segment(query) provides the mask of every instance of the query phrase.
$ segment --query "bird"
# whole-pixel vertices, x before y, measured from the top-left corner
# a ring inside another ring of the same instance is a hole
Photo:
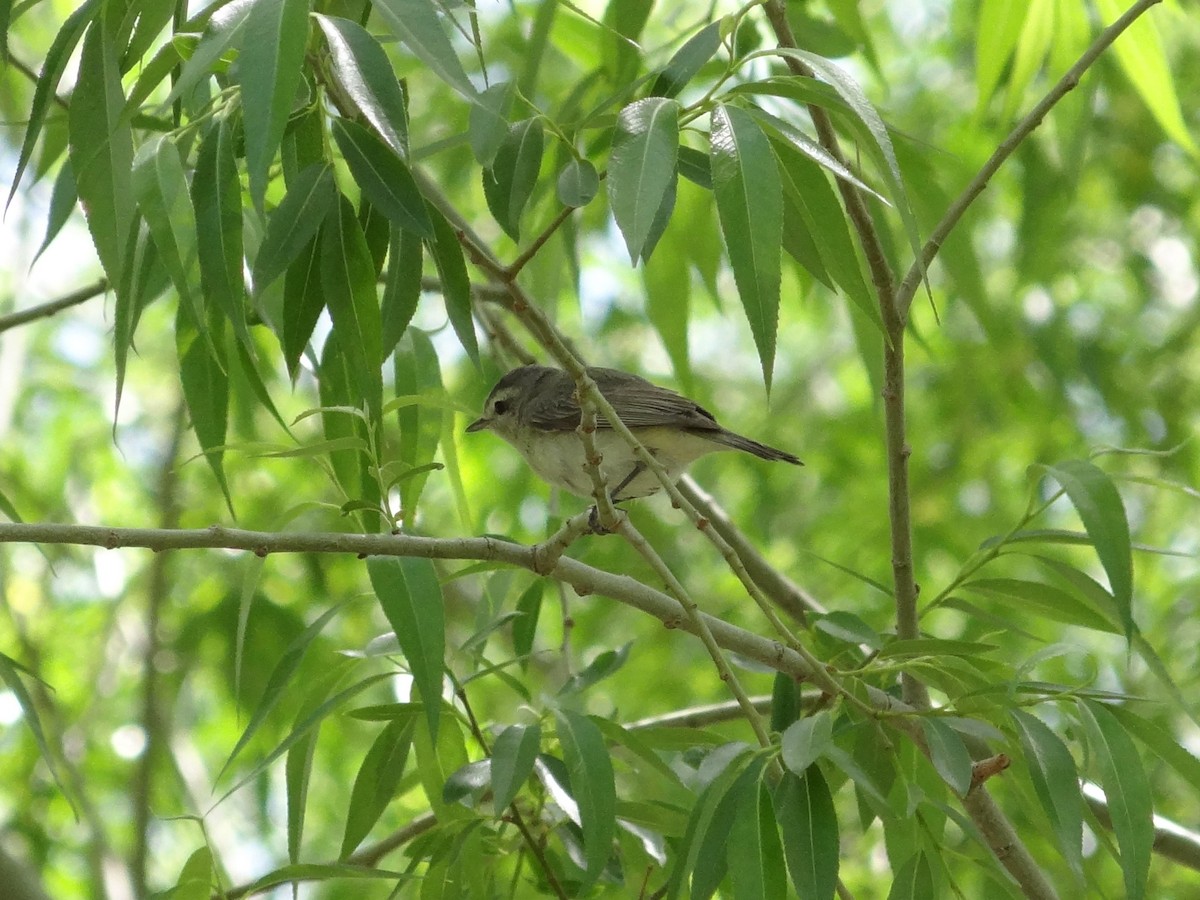
[[[488,394],[481,416],[466,427],[467,432],[491,431],[517,449],[536,474],[553,486],[582,497],[592,496],[593,486],[582,441],[577,431],[582,415],[574,378],[562,369],[539,365],[523,365],[504,374]],[[766,460],[804,465],[796,456],[723,428],[708,410],[680,394],[624,371],[603,367],[587,367],[586,372],[626,426],[675,481],[697,458],[716,451],[740,450]],[[648,497],[661,489],[661,483],[605,418],[600,414],[594,436],[595,447],[602,458],[599,466],[614,502]]]

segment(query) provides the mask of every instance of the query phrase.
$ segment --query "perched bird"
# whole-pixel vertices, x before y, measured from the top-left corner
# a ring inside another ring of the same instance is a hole
[[[592,482],[587,471],[584,446],[576,431],[582,416],[574,379],[561,369],[529,364],[508,372],[498,381],[485,402],[483,415],[466,427],[468,432],[490,430],[514,446],[538,475],[548,483],[580,496],[592,496]],[[589,367],[586,371],[623,422],[675,480],[695,459],[714,451],[741,450],[767,460],[779,460],[802,466],[798,457],[722,428],[708,410],[675,392],[653,384],[640,377],[611,368]],[[600,466],[614,502],[655,494],[662,486],[603,416],[599,415],[594,440],[602,459]]]

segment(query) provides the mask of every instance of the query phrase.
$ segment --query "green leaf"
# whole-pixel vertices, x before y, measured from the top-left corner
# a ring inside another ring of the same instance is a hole
[[[163,104],[165,109],[195,89],[201,80],[209,78],[218,70],[223,69],[221,62],[236,44],[240,44],[248,20],[257,3],[252,0],[243,0],[243,2],[233,2],[216,10],[207,24],[203,34],[183,66]],[[181,48],[184,37],[175,40],[177,48]],[[126,113],[132,115],[132,109]]]
[[[742,304],[750,324],[762,366],[766,388],[770,392],[776,347],[781,277],[780,249],[783,224],[782,187],[776,162],[767,139],[750,115],[739,108],[721,105],[712,114],[710,148],[714,188],[721,225]]]
[[[923,717],[921,722],[932,764],[937,772],[960,797],[965,796],[970,789],[972,780],[972,762],[961,737],[950,725],[936,717]]]
[[[395,151],[365,128],[349,120],[338,118],[333,121],[332,132],[340,150],[356,181],[374,206],[384,213],[397,226],[413,231],[425,238],[433,237],[433,232],[424,201],[409,168]]]
[[[1171,68],[1159,33],[1156,16],[1142,15],[1125,30],[1113,45],[1113,50],[1125,74],[1167,136],[1195,157],[1200,156],[1200,148],[1196,144],[1182,113]],[[1111,24],[1127,10],[1116,0],[1097,0],[1097,8],[1104,24]]]
[[[434,74],[467,98],[474,98],[477,93],[467,76],[438,18],[437,9],[431,0],[376,0],[372,5],[396,35],[418,59],[425,63]]]
[[[281,700],[296,687],[293,677],[312,643],[332,618],[342,611],[347,603],[343,602],[329,608],[303,631],[292,640],[271,672],[262,696],[249,721],[217,776],[219,781]]]
[[[714,828],[720,836],[727,835],[736,798],[730,799],[731,792],[749,766],[756,765],[751,754],[735,745],[725,745],[729,752],[714,751],[705,761],[705,766],[724,764],[718,771],[714,772],[692,807],[682,845],[675,855],[666,893],[667,897],[675,897],[689,875],[700,861],[706,838]],[[709,868],[707,878],[720,877],[725,860],[724,854],[719,854],[717,858],[708,860]]]
[[[1023,613],[1037,615],[1051,620],[1107,633],[1117,633],[1117,629],[1107,618],[1083,603],[1070,593],[1052,585],[1020,579],[996,578],[992,579],[975,579],[962,585],[963,589],[1007,600],[1015,600]]]
[[[756,780],[748,796],[743,796],[738,805],[728,840],[727,863],[732,883],[732,900],[784,900],[787,893],[787,870],[771,795],[763,780]]]
[[[339,858],[346,859],[362,842],[395,796],[405,769],[412,742],[414,718],[397,718],[388,722],[372,744],[359,769],[352,789]]]
[[[265,231],[254,262],[253,283],[255,293],[260,294],[293,264],[303,251],[306,258],[311,255],[312,240],[324,221],[337,194],[335,187],[332,168],[326,163],[309,165],[298,174],[281,203],[268,217]],[[309,328],[300,347],[312,332]]]
[[[788,727],[782,734],[781,743],[781,756],[786,767],[796,775],[803,775],[806,769],[819,758],[832,743],[832,717],[828,711],[823,710],[814,715],[799,719]]]
[[[517,610],[523,615],[513,622],[511,630],[514,654],[522,659],[522,668],[528,668],[528,657],[532,650],[543,597],[545,582],[539,579],[530,584],[518,599]]]
[[[66,224],[74,210],[78,201],[78,195],[74,172],[69,157],[63,163],[55,180],[51,196],[45,235],[41,244],[34,255],[31,266],[37,261]]]
[[[381,301],[382,354],[384,359],[393,352],[411,321],[420,300],[423,256],[423,245],[418,235],[394,225],[390,230],[388,250],[388,265],[385,284]]]
[[[35,85],[33,98],[16,166],[5,206],[6,211],[10,205],[33,153],[50,107],[55,100],[58,86],[77,45],[103,0],[87,0],[68,16],[52,41]],[[112,87],[106,77],[90,79],[91,83],[86,87],[84,96],[90,96],[93,104],[96,99],[96,91]],[[95,73],[99,67],[93,58],[86,67],[80,61],[80,72]],[[100,135],[109,135],[106,126],[103,131],[94,131],[91,135],[93,148]],[[91,116],[104,109],[93,107],[79,112]],[[93,57],[102,52],[99,48],[92,48]],[[79,96],[80,80],[74,96]],[[115,63],[115,58],[105,62]],[[132,159],[132,147],[128,153]]]
[[[541,732],[540,726],[536,723],[531,725],[513,725],[506,728],[498,735],[492,747],[491,762],[491,782],[494,795],[495,816],[499,818],[505,816],[510,805],[531,774],[540,748]]]
[[[833,898],[837,882],[839,862],[839,844],[837,816],[828,786],[818,766],[810,766],[802,777],[786,771],[774,793],[775,810],[781,829],[784,849],[793,884],[800,897],[827,900]]]
[[[480,365],[478,344],[475,332],[472,311],[470,282],[463,254],[454,229],[440,212],[430,206],[429,210],[434,229],[434,238],[427,245],[434,260],[439,276],[448,317],[455,333],[468,356],[478,369]]]
[[[691,306],[692,275],[688,258],[688,243],[693,240],[694,230],[678,228],[665,235],[664,251],[645,259],[642,270],[646,293],[646,314],[662,341],[685,393],[691,389],[691,375],[688,334]]]
[[[300,859],[304,825],[306,820],[308,789],[311,782],[313,762],[322,719],[296,738],[288,750],[285,759],[285,792],[287,815],[287,845],[289,862],[296,863]],[[335,677],[327,677],[310,687],[304,698],[293,727],[305,718],[328,694],[336,684]]]
[[[205,339],[188,303],[179,302],[176,323],[176,342],[180,368],[180,377],[184,398],[196,437],[216,478],[232,515],[233,506],[223,467],[223,450],[226,436],[229,388],[227,370],[223,360],[217,357],[219,343]]]
[[[442,398],[445,394],[437,354],[427,333],[417,328],[408,328],[397,345],[394,357],[394,384],[399,395],[431,395]],[[426,467],[434,460],[441,437],[444,411],[430,404],[414,403],[396,408],[399,427],[399,460],[414,469]],[[427,479],[422,476],[405,480],[399,487],[404,522],[410,526],[416,513],[417,505]]]
[[[213,861],[211,850],[207,847],[201,847],[191,854],[181,870],[179,878],[168,894],[169,900],[205,900],[212,895]]]
[[[471,104],[468,121],[468,139],[476,160],[485,168],[491,167],[496,155],[509,133],[509,116],[516,93],[513,83],[508,80],[493,84],[478,95],[477,99]]]
[[[322,242],[319,237],[313,237],[287,270],[283,292],[283,311],[282,342],[285,362],[290,376],[294,382],[299,373],[299,361],[307,346],[325,303],[320,266]]]
[[[325,340],[318,368],[318,382],[323,430],[327,439],[332,441],[352,436],[371,447],[369,425],[365,420],[366,414],[360,406],[361,400],[355,396],[355,387],[346,354],[341,350],[338,332],[332,331]],[[364,530],[371,532],[379,530],[379,516],[365,514],[366,507],[378,508],[381,502],[379,482],[369,470],[365,454],[357,450],[334,450],[328,453],[336,479],[351,504],[344,512],[363,510],[362,522]],[[356,415],[345,415],[346,410]]]
[[[975,44],[977,95],[976,117],[980,117],[994,93],[1019,38],[1029,7],[1029,0],[983,0],[979,10]]]
[[[927,900],[936,896],[932,870],[928,858],[923,850],[909,857],[897,870],[886,900]]]
[[[725,18],[708,24],[685,42],[671,58],[655,80],[648,95],[667,97],[675,97],[714,55],[720,47],[722,27],[726,24]]]
[[[201,282],[204,296],[216,303],[233,325],[235,335],[248,353],[253,347],[245,317],[246,294],[243,267],[241,188],[237,170],[232,119],[227,118],[211,127],[200,144],[191,190]]]
[[[1132,546],[1126,513],[1117,489],[1107,474],[1093,464],[1083,460],[1069,460],[1056,465],[1041,467],[1061,484],[1079,515],[1106,572],[1127,638],[1132,634],[1134,627],[1132,611]]]
[[[1153,755],[1172,768],[1190,785],[1200,784],[1200,759],[1179,743],[1170,733],[1154,723],[1137,715],[1124,706],[1114,706],[1105,707],[1120,723],[1128,733],[1133,735],[1151,751]]]
[[[380,420],[382,403],[381,350],[381,321],[372,260],[366,242],[350,202],[342,195],[328,214],[322,229],[320,267],[321,283],[341,350],[345,356],[352,386],[355,391],[354,406],[365,402],[373,421]]]
[[[1050,822],[1059,846],[1072,870],[1082,875],[1082,804],[1077,769],[1069,750],[1054,732],[1038,718],[1020,709],[1009,711],[1014,721],[1036,794]]]
[[[314,18],[324,34],[332,59],[332,73],[346,96],[353,101],[358,110],[396,154],[403,156],[408,153],[408,141],[405,96],[391,63],[379,42],[358,24],[347,19],[316,13]]]
[[[48,741],[35,703],[21,679],[20,672],[24,667],[0,651],[0,679],[16,699],[37,745],[40,754],[56,783],[71,804],[75,808],[73,793],[61,776],[55,756]],[[8,513],[16,522],[21,520]]]
[[[132,182],[134,193],[155,245],[158,257],[171,278],[181,301],[191,305],[193,320],[203,323],[205,315],[204,298],[193,287],[197,224],[188,189],[187,180],[176,146],[164,135],[153,137],[141,146],[133,163]]]
[[[712,797],[707,805],[711,805],[711,814],[705,817],[706,828],[697,829],[689,854],[689,859],[692,875],[690,900],[707,900],[715,893],[727,874],[730,837],[739,808],[755,804],[754,798],[758,791],[761,772],[766,760],[753,757],[727,791]]]
[[[564,206],[578,208],[588,205],[599,191],[599,176],[591,162],[585,159],[572,159],[561,171],[556,183],[556,193],[559,200]]]
[[[436,739],[440,714],[445,648],[445,629],[442,591],[433,566],[429,560],[419,558],[369,557],[367,563],[372,586],[405,656],[426,709],[430,735]]]
[[[1110,817],[1120,851],[1120,860],[1125,886],[1125,896],[1131,900],[1141,900],[1145,895],[1154,837],[1153,811],[1150,786],[1137,749],[1129,735],[1115,717],[1102,705],[1093,701],[1080,699],[1077,704],[1081,720],[1087,730],[1089,746],[1098,764]]]
[[[129,126],[118,121],[124,103],[116,48],[112,46],[105,20],[93,22],[84,38],[79,67],[79,74],[68,117],[70,156],[79,198],[98,255],[111,285],[120,285],[135,217],[134,194],[131,175],[133,160],[132,132]]]
[[[632,644],[630,641],[618,649],[601,652],[583,669],[568,678],[558,692],[559,697],[582,693],[596,683],[618,671],[627,661]]]
[[[658,212],[675,181],[679,142],[679,117],[681,109],[676,100],[660,97],[648,97],[625,106],[618,115],[608,170],[607,187],[610,205],[633,263],[642,258]]]
[[[514,241],[519,240],[520,219],[536,185],[544,148],[544,130],[540,118],[529,118],[512,124],[494,156],[491,166],[482,172],[482,182],[487,204],[495,219]]]
[[[307,0],[255,0],[245,21],[237,70],[242,96],[246,162],[251,197],[256,207],[262,209],[269,177],[269,170],[278,148],[300,84],[309,27],[308,17],[310,4]]]
[[[272,888],[284,885],[310,881],[317,882],[326,882],[338,879],[371,880],[386,880],[395,882],[399,885],[414,876],[408,874],[372,867],[357,866],[345,864],[316,864],[298,863],[279,868],[261,877],[245,889],[245,896],[263,894]],[[196,900],[203,900],[211,893],[206,890],[205,894]]]
[[[587,717],[568,710],[560,710],[555,713],[558,735],[570,781],[571,794],[578,806],[584,843],[585,873],[579,894],[585,893],[603,871],[611,855],[616,824],[615,811],[616,797],[612,763],[602,735],[594,723]]]

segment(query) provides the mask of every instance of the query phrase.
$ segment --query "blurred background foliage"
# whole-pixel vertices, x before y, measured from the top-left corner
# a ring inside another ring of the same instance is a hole
[[[1014,529],[1031,499],[1055,490],[1029,467],[1110,451],[1095,461],[1119,484],[1136,546],[1134,618],[1174,682],[1174,695],[1118,635],[1080,627],[1003,597],[956,591],[975,612],[943,604],[921,620],[930,635],[994,643],[994,658],[1036,680],[1129,694],[1129,707],[1195,751],[1200,639],[1196,429],[1200,415],[1196,236],[1200,231],[1196,106],[1200,20],[1191,4],[1163,3],[1147,19],[1183,108],[1180,132],[1113,53],[1104,56],[994,179],[944,247],[913,307],[907,367],[915,566],[925,601],[937,596],[984,541]],[[390,670],[385,659],[348,657],[388,630],[355,558],[194,551],[169,553],[7,544],[0,553],[0,650],[23,665],[75,811],[45,761],[14,692],[0,692],[0,849],[39,877],[48,895],[128,897],[173,886],[190,855],[207,841],[227,884],[242,885],[289,860],[331,861],[340,855],[350,788],[380,725],[340,713],[323,721],[304,770],[309,774],[302,839],[283,762],[257,767],[340,678]],[[622,368],[686,391],[733,429],[799,454],[802,471],[720,454],[691,470],[768,560],[832,610],[849,611],[881,635],[894,629],[883,430],[878,331],[810,269],[784,255],[774,383],[769,396],[725,254],[712,192],[681,179],[674,215],[648,263],[633,268],[603,195],[568,219],[522,270],[521,283],[589,362]],[[267,411],[236,364],[231,365],[223,465],[230,505],[201,452],[180,387],[175,293],[161,272],[159,289],[141,313],[117,410],[112,293],[0,333],[0,492],[25,521],[198,528],[218,522],[267,531],[354,531],[365,527],[335,458],[305,452],[344,426],[305,412],[325,404],[310,357],[289,382],[277,325],[285,279],[252,298],[258,371],[290,434]],[[585,159],[604,161],[619,97],[634,78],[659,70],[702,24],[736,10],[726,4],[546,3],[446,5],[454,48],[473,80],[518,84],[515,119],[544,116],[546,150],[515,242],[490,212],[468,135],[471,106],[405,45],[385,39],[388,59],[405,82],[410,158],[503,261],[513,259],[560,211],[554,181],[570,156],[553,125]],[[922,236],[1021,116],[1114,16],[1107,3],[790,2],[797,42],[852,72],[887,122]],[[604,653],[630,647],[622,665],[567,705],[621,723],[729,699],[698,641],[602,597],[578,597],[525,571],[441,561],[450,670],[462,678],[515,655],[510,623],[492,634],[484,656],[462,644],[482,626],[542,594],[531,660],[505,670],[524,689],[483,677],[469,688],[474,716],[487,727],[537,719],[570,675]],[[445,393],[445,403],[417,406],[441,466],[406,482],[405,524],[417,534],[541,540],[585,502],[550,492],[506,444],[461,430],[511,359],[485,342],[479,369],[465,355],[437,291],[425,291],[398,354],[407,382],[384,365],[385,396]],[[0,314],[33,307],[95,282],[103,274],[78,209],[43,248],[67,141],[66,113],[54,104],[0,229]],[[8,60],[0,73],[0,183],[12,183],[42,61],[75,3],[4,3]],[[628,505],[632,519],[712,614],[761,634],[767,627],[717,553],[661,498]],[[1120,896],[1125,883],[1107,831],[1088,821],[1082,875],[1070,874],[1021,762],[988,785],[1065,896]],[[838,791],[842,882],[859,899],[889,896],[898,827],[858,829],[852,790]],[[933,876],[944,895],[1001,896],[1017,891],[957,824],[928,823],[922,840],[948,847]],[[341,602],[247,748],[217,780],[287,647],[320,615]],[[1197,787],[1160,758],[1142,753],[1156,812],[1196,828]],[[391,835],[431,808],[420,779],[434,764],[417,750],[371,836]],[[574,558],[654,584],[656,579],[625,543],[591,537],[570,548]],[[1157,858],[1150,869],[1149,896],[1191,897],[1196,872]],[[1059,584],[1031,554],[1005,553],[986,575]],[[413,424],[409,406],[383,417],[381,460],[400,459]],[[912,259],[898,214],[874,204],[895,271]],[[388,896],[394,884],[334,880],[305,888],[303,896]],[[1103,578],[1091,547],[1040,544],[1031,549]],[[764,18],[751,10],[732,39],[742,54],[774,44]],[[627,847],[625,882],[601,882],[608,896],[634,896],[649,856]],[[1071,712],[1043,703],[1036,709],[1088,765]],[[534,875],[462,842],[456,851],[495,862],[497,893]],[[1031,527],[1079,530],[1074,509],[1060,498]],[[702,67],[681,99],[693,103],[724,69],[718,58]],[[640,800],[637,767],[617,757],[620,797]],[[355,702],[404,700],[408,685],[383,680]],[[172,119],[158,87],[138,139]],[[499,305],[483,302],[541,362],[548,359]],[[243,213],[247,247],[261,240],[264,219],[247,200]],[[362,3],[320,0],[318,12],[361,20]],[[741,671],[752,694],[770,693],[771,672]],[[747,81],[783,72],[763,58],[739,71]],[[380,864],[401,871],[427,847],[415,845]],[[750,740],[743,722],[711,726],[728,740]],[[311,56],[300,93],[321,91]],[[707,151],[705,135],[692,126],[681,145]],[[268,210],[284,197],[277,177],[265,192]],[[452,889],[476,896],[464,873]],[[822,655],[839,646],[813,634]],[[71,96],[73,63],[58,92]],[[338,184],[355,190],[340,159]],[[388,33],[377,13],[367,30]],[[322,317],[313,347],[330,332]]]

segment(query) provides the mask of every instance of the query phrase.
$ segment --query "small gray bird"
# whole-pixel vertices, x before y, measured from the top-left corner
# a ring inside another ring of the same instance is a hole
[[[561,369],[529,364],[506,373],[486,399],[483,415],[467,427],[468,433],[489,429],[514,446],[542,479],[571,493],[586,497],[592,495],[592,483],[587,471],[584,446],[576,431],[582,416],[574,379]],[[683,396],[631,374],[610,368],[590,367],[586,371],[621,419],[675,480],[695,459],[713,451],[742,450],[764,459],[803,465],[797,457],[722,428],[709,411]],[[600,467],[615,502],[655,494],[662,486],[602,415],[598,417],[595,445],[603,459]]]

